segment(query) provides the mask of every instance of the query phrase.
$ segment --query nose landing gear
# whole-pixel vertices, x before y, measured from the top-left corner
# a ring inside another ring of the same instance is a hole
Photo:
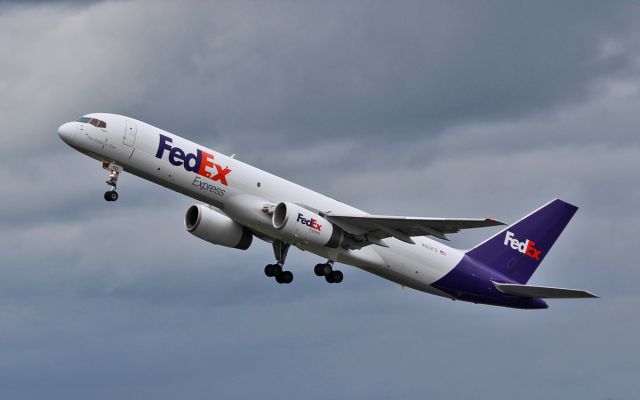
[[[104,193],[104,199],[109,202],[117,201],[118,197],[117,188],[117,183],[119,175],[122,170],[121,167],[113,163],[107,162],[103,162],[103,168],[109,172],[108,180],[106,182],[112,189]]]

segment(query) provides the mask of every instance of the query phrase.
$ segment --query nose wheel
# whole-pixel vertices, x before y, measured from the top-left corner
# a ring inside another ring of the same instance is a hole
[[[119,175],[122,170],[121,166],[108,162],[103,162],[103,168],[109,172],[108,179],[105,183],[110,186],[111,190],[107,191],[104,195],[104,199],[108,202],[112,202],[118,199],[117,187],[117,183]]]
[[[104,199],[108,202],[112,202],[117,200],[118,198],[118,193],[114,190],[109,191],[105,192],[104,197]]]

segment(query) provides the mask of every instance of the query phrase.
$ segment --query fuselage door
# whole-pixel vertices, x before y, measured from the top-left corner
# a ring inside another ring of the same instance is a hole
[[[137,131],[136,123],[130,120],[126,120],[124,136],[123,144],[128,146],[133,147],[135,142]]]

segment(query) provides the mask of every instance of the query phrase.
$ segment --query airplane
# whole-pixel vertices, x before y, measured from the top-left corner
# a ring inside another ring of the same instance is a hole
[[[332,284],[343,282],[343,273],[334,267],[339,263],[354,266],[405,287],[454,300],[521,309],[546,309],[548,298],[592,298],[598,296],[583,290],[526,285],[577,210],[576,206],[558,199],[552,200],[469,250],[457,249],[444,244],[448,235],[467,229],[507,225],[496,219],[431,218],[373,215],[254,167],[243,162],[133,118],[109,113],[92,113],[61,125],[58,130],[60,138],[74,149],[100,162],[108,175],[104,199],[110,203],[118,199],[117,185],[120,174],[124,171],[188,196],[200,202],[187,208],[183,224],[189,233],[212,244],[244,250],[248,249],[256,237],[272,244],[275,260],[264,268],[264,274],[282,284],[291,284],[294,274],[284,268],[287,255],[291,245],[327,259],[314,266],[314,274]]]

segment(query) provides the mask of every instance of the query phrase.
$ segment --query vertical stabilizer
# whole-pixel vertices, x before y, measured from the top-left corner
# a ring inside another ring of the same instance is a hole
[[[535,271],[575,213],[578,208],[559,199],[555,199],[468,251],[467,256],[497,271],[518,283],[525,284]]]

